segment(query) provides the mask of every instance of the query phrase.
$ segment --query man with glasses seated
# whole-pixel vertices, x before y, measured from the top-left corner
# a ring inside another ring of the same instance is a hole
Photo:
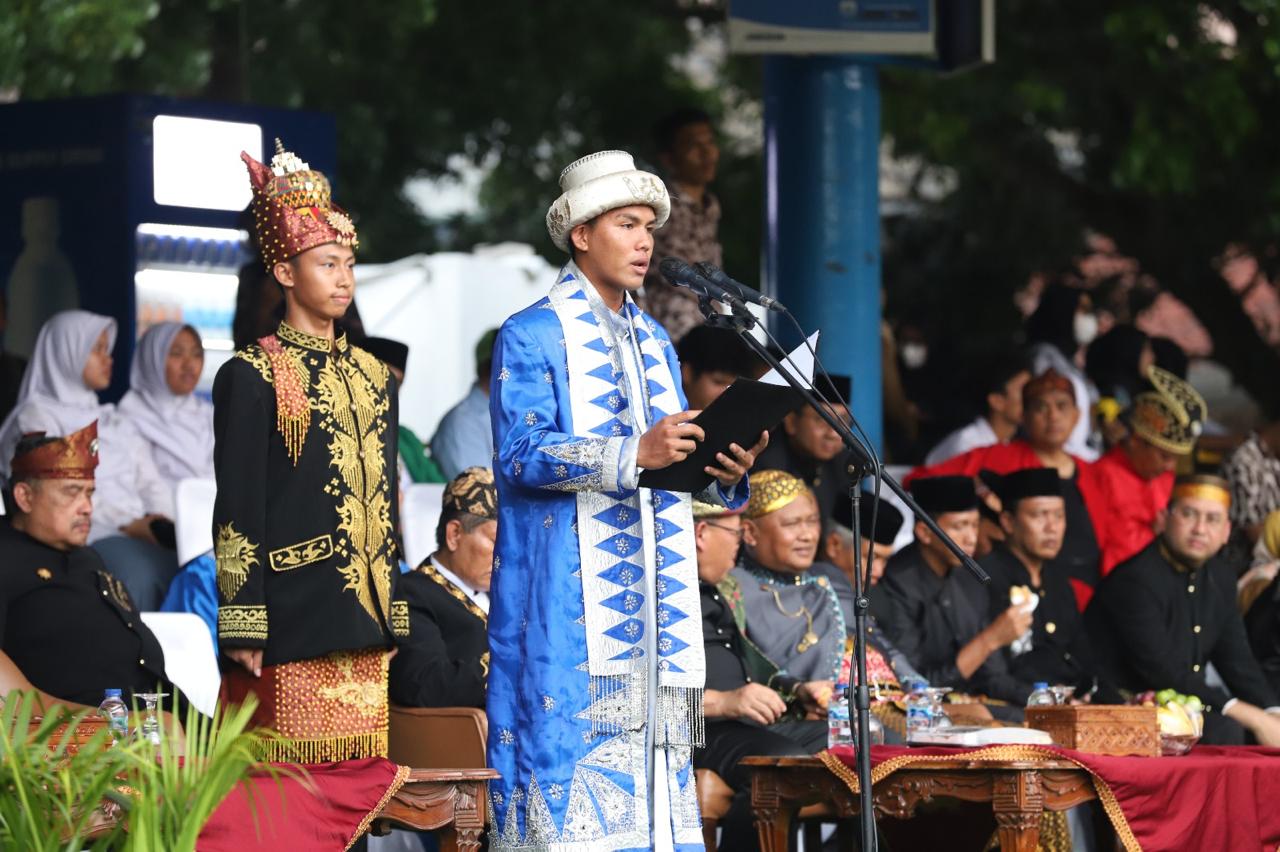
[[[1249,646],[1241,616],[1235,605],[1235,578],[1229,565],[1215,558],[1230,536],[1228,482],[1217,477],[1199,475],[1179,478],[1173,490],[1164,531],[1149,545],[1106,577],[1086,612],[1086,623],[1103,677],[1130,693],[1170,688],[1197,697],[1211,709],[1206,715],[1203,742],[1220,744],[1243,743],[1246,731],[1261,744],[1280,747],[1280,706]]]
[[[730,809],[721,821],[720,849],[758,849],[750,804],[750,770],[737,764],[746,755],[793,756],[815,754],[827,745],[827,727],[825,721],[801,718],[818,707],[811,686],[781,672],[744,633],[747,619],[740,605],[741,591],[735,579],[727,576],[734,566],[742,536],[741,511],[694,501],[693,510],[706,664],[706,686],[703,703],[706,726],[706,746],[693,752],[694,768],[712,770],[735,792]]]

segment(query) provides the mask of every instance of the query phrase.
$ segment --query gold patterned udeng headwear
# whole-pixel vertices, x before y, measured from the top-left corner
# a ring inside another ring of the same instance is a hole
[[[789,473],[779,470],[765,470],[752,474],[749,478],[750,495],[745,514],[747,519],[755,519],[782,509],[804,494],[809,493],[810,489],[803,480]]]
[[[467,468],[450,482],[446,488],[442,502],[443,509],[466,513],[490,520],[497,520],[497,495],[494,477],[489,469],[477,466]]]
[[[1212,500],[1221,504],[1229,510],[1231,503],[1231,496],[1229,483],[1224,479],[1218,476],[1199,474],[1181,476],[1176,481],[1172,494],[1172,500],[1183,498],[1195,498]]]
[[[1202,430],[1208,407],[1203,398],[1190,384],[1171,373],[1154,366],[1149,369],[1148,378],[1156,390],[1139,394],[1134,401],[1129,416],[1131,430],[1152,445],[1171,453],[1185,455],[1191,452]]]

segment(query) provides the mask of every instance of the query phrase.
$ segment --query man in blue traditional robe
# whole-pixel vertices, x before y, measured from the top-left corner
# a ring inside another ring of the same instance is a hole
[[[664,329],[635,306],[631,294],[641,286],[652,257],[652,231],[664,223],[671,207],[665,186],[654,175],[636,170],[629,154],[614,151],[592,154],[568,166],[560,176],[562,193],[546,215],[551,239],[571,256],[548,296],[507,320],[499,332],[494,354],[491,408],[500,509],[491,594],[488,761],[503,777],[490,785],[491,849],[592,851],[703,848],[690,753],[703,739],[702,696],[705,677],[691,495],[639,487],[639,473],[682,461],[705,436],[685,408],[678,359]],[[701,501],[741,507],[749,495],[744,475],[768,439],[764,435],[755,447],[719,453]]]

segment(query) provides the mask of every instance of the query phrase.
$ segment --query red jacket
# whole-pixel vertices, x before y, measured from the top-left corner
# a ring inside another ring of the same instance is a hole
[[[1137,473],[1122,446],[1116,446],[1082,472],[1078,484],[1093,523],[1102,555],[1100,570],[1104,577],[1117,565],[1131,558],[1148,545],[1155,537],[1154,524],[1169,502],[1175,479],[1173,472],[1162,474],[1153,480],[1145,480]]]
[[[1043,463],[1029,443],[1020,437],[1007,444],[997,444],[977,448],[934,465],[917,467],[903,480],[906,486],[918,478],[952,475],[976,476],[981,470],[988,470],[999,475],[1003,475],[1024,469],[1044,467]],[[1088,464],[1081,459],[1072,456],[1077,468],[1082,471]]]

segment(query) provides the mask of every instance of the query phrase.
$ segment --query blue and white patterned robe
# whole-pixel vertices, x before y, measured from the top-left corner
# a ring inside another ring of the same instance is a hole
[[[505,322],[496,340],[491,400],[499,513],[489,627],[491,662],[488,689],[488,762],[503,778],[490,784],[491,849],[598,851],[669,848],[692,851],[703,848],[689,747],[701,737],[701,698],[704,674],[690,496],[636,488],[635,445],[650,423],[686,408],[675,351],[663,329],[627,299],[621,313],[611,312],[572,262],[565,267],[550,295]],[[716,485],[698,496],[737,507],[748,498],[745,481],[726,497]]]

